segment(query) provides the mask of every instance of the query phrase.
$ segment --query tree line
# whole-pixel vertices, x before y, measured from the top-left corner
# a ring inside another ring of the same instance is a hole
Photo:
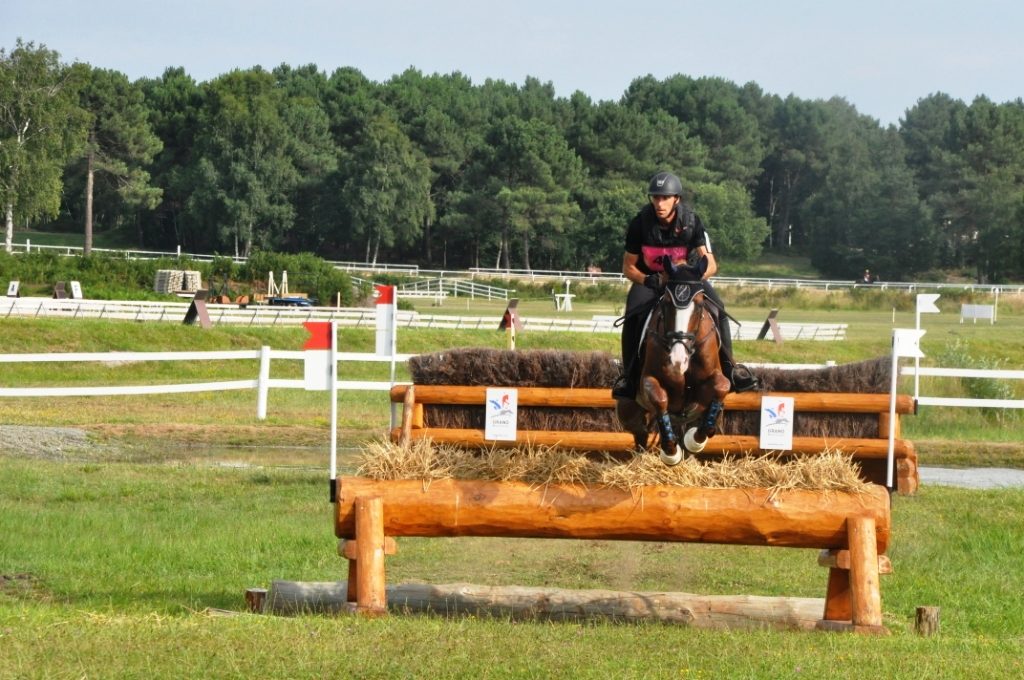
[[[97,230],[128,229],[139,247],[246,256],[253,251],[310,252],[332,260],[415,262],[433,268],[602,269],[620,268],[625,225],[645,199],[646,179],[663,168],[678,173],[722,260],[754,260],[766,251],[806,255],[825,277],[852,278],[867,268],[889,280],[908,280],[939,268],[964,270],[984,283],[1024,277],[1024,102],[997,103],[980,96],[969,104],[942,93],[931,94],[909,107],[899,125],[884,126],[843,99],[809,100],[766,93],[756,84],[682,75],[636,78],[618,101],[594,101],[582,92],[557,98],[551,84],[529,77],[520,85],[492,79],[476,85],[460,73],[426,75],[413,68],[379,84],[349,66],[327,74],[314,66],[238,69],[201,83],[179,68],[132,82],[122,73],[81,63],[65,64],[54,50],[19,40],[12,50],[0,49],[0,194],[8,250],[16,228],[64,226],[84,231],[87,252]]]

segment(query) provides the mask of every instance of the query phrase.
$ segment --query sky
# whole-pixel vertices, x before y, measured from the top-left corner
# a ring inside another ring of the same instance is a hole
[[[478,85],[489,79],[522,84],[529,75],[553,86],[559,98],[581,91],[595,101],[618,101],[633,80],[650,74],[660,80],[675,75],[724,78],[737,84],[756,83],[767,93],[809,99],[843,98],[884,125],[896,124],[920,98],[940,91],[969,103],[981,95],[1000,103],[1024,97],[1024,5],[1020,0],[774,0],[767,2],[732,0],[681,0],[647,3],[641,1],[489,0],[175,0],[0,0],[0,48],[12,50],[18,38],[57,51],[65,63],[80,62],[125,73],[130,79],[160,76],[166,68],[180,66],[199,83],[238,68],[315,65],[327,75],[340,67],[354,67],[373,81],[384,82],[412,67],[426,74],[459,72]]]

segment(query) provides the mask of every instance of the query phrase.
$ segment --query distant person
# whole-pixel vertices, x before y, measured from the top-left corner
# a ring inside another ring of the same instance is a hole
[[[865,269],[858,282],[862,284],[872,284],[875,280],[869,269]]]
[[[626,232],[622,274],[632,282],[628,295],[621,337],[621,346],[623,374],[612,388],[613,397],[635,399],[642,367],[637,355],[642,340],[644,317],[634,312],[657,299],[667,280],[659,258],[668,254],[676,265],[707,256],[708,264],[703,283],[706,297],[719,307],[717,318],[720,337],[720,357],[722,372],[729,381],[733,392],[742,392],[758,388],[760,383],[747,368],[735,362],[732,351],[731,330],[724,312],[724,306],[708,279],[716,273],[717,267],[708,236],[698,216],[681,201],[682,187],[680,179],[676,175],[660,171],[648,183],[648,201],[630,223]]]

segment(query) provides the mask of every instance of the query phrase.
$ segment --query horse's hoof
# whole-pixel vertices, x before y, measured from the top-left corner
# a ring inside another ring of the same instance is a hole
[[[687,450],[693,453],[700,453],[705,447],[707,442],[706,438],[704,442],[697,442],[694,435],[696,434],[697,430],[696,428],[690,428],[685,434],[683,440],[684,445]]]
[[[679,464],[683,457],[683,451],[676,445],[674,456],[662,451],[660,454],[660,459],[666,466],[674,466]]]

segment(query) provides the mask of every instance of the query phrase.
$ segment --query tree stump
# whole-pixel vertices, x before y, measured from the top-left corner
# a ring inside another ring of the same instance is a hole
[[[940,624],[940,608],[933,606],[920,606],[916,608],[915,626],[915,630],[919,635],[928,636],[939,633]]]

